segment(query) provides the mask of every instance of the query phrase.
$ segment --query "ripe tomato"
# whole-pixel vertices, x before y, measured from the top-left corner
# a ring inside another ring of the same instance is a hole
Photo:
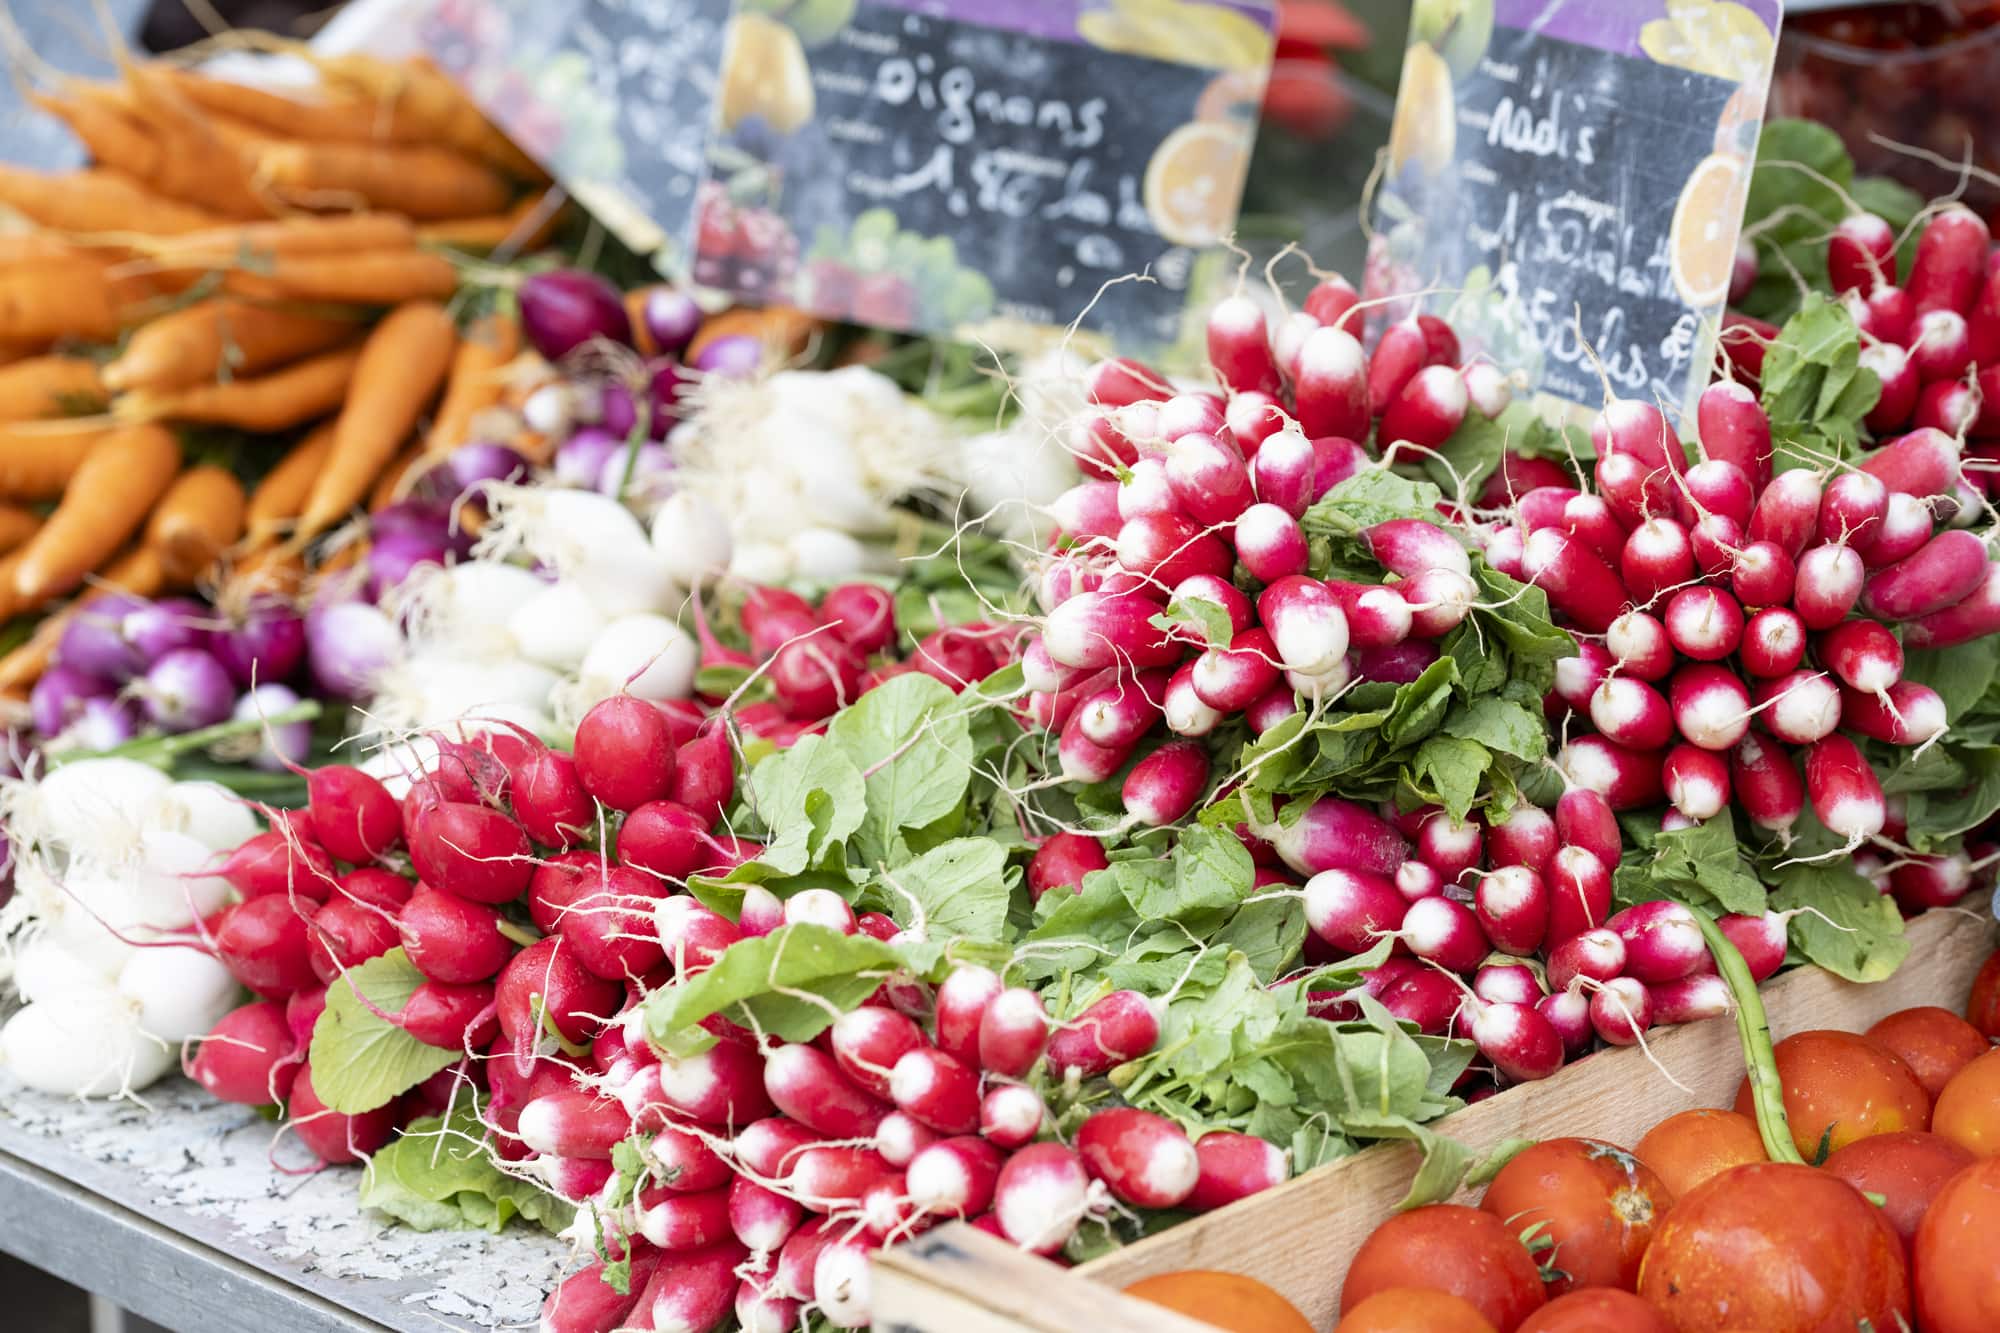
[[[1794,1164],[1766,1163],[1736,1167],[1699,1187],[1670,1212],[1643,1261],[1638,1294],[1664,1314],[1678,1333],[1716,1333],[1753,1328],[1762,1333],[1852,1333],[1864,1318],[1877,1331],[1907,1326],[1910,1312],[1909,1285],[1901,1243],[1880,1211],[1844,1182],[1821,1171]]]
[[[2000,1157],[2000,1049],[1983,1055],[1969,1064],[1953,1078],[1939,1098],[1933,1127],[1937,1133],[1961,1145],[1980,1158]]]
[[[1883,1214],[1906,1245],[1910,1243],[1933,1197],[1949,1178],[1977,1159],[1968,1149],[1936,1133],[1901,1132],[1864,1138],[1830,1155],[1823,1167],[1859,1191],[1881,1195]]]
[[[1494,1325],[1474,1306],[1460,1297],[1432,1289],[1391,1288],[1376,1293],[1345,1314],[1333,1333],[1408,1333],[1412,1330],[1422,1330],[1426,1333],[1495,1333]]]
[[[1925,1333],[1989,1333],[2000,1326],[2000,1248],[1992,1240],[2000,1231],[2000,1159],[1988,1158],[1955,1175],[1937,1195],[1918,1230],[1913,1255],[1918,1321]]]
[[[1198,1319],[1218,1328],[1243,1333],[1312,1333],[1311,1323],[1277,1291],[1259,1280],[1237,1274],[1206,1270],[1187,1270],[1160,1274],[1142,1279],[1124,1289],[1129,1295]]]
[[[1609,1329],[1621,1333],[1674,1333],[1673,1328],[1659,1312],[1632,1293],[1611,1288],[1589,1288],[1575,1291],[1552,1301],[1534,1314],[1521,1326],[1517,1333],[1605,1333]]]
[[[1600,1140],[1569,1138],[1545,1141],[1521,1152],[1502,1168],[1487,1189],[1480,1206],[1505,1222],[1510,1232],[1554,1241],[1554,1251],[1539,1257],[1556,1272],[1545,1285],[1552,1298],[1578,1287],[1636,1287],[1640,1259],[1674,1199],[1654,1171],[1626,1150]]]
[[[1540,1270],[1517,1234],[1494,1216],[1479,1209],[1454,1205],[1433,1205],[1398,1214],[1380,1225],[1358,1249],[1341,1290],[1341,1310],[1348,1313],[1374,1294],[1397,1286],[1441,1290],[1470,1302],[1501,1333],[1513,1333],[1526,1316],[1545,1302]]]
[[[1969,1022],[1990,1039],[2000,1039],[2000,951],[1996,951],[1983,965],[1975,980],[1965,1014]]]
[[[1930,1128],[1930,1098],[1903,1060],[1855,1033],[1817,1029],[1795,1034],[1775,1044],[1775,1056],[1793,1136],[1801,1155],[1810,1163],[1856,1140],[1874,1134]],[[1752,1113],[1751,1091],[1747,1076],[1739,1089],[1734,1109],[1747,1115]]]
[[[1929,1096],[1935,1099],[1957,1071],[1992,1048],[1988,1039],[1976,1027],[1945,1008],[1926,1006],[1901,1010],[1882,1019],[1863,1035],[1902,1059],[1913,1071]]]
[[[1656,1124],[1637,1144],[1633,1153],[1655,1172],[1677,1200],[1713,1176],[1732,1167],[1769,1160],[1756,1124],[1750,1116],[1731,1110],[1702,1108],[1677,1113]]]

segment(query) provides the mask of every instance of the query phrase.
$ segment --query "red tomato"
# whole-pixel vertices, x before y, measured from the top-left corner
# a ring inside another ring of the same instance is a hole
[[[1629,1292],[1611,1288],[1590,1288],[1574,1291],[1550,1302],[1521,1325],[1518,1333],[1622,1333],[1676,1333],[1665,1318],[1639,1297]]]
[[[1391,1288],[1376,1293],[1345,1314],[1333,1333],[1411,1333],[1414,1329],[1427,1333],[1495,1333],[1494,1326],[1476,1307],[1459,1297],[1438,1290],[1409,1288]]]
[[[1918,1321],[1925,1333],[1990,1333],[2000,1326],[2000,1247],[1993,1243],[2000,1230],[2000,1159],[1989,1158],[1965,1169],[1949,1181],[1938,1194],[1918,1229],[1913,1256]]]
[[[1928,1095],[1935,1099],[1956,1072],[1991,1049],[1991,1043],[1975,1026],[1945,1008],[1930,1006],[1909,1008],[1885,1017],[1863,1035],[1902,1059],[1916,1075]]]
[[[1787,1112],[1797,1149],[1808,1162],[1821,1161],[1825,1154],[1871,1134],[1930,1129],[1930,1099],[1915,1075],[1901,1059],[1857,1034],[1831,1030],[1799,1032],[1777,1043],[1774,1049]],[[1747,1115],[1753,1113],[1750,1088],[1747,1076],[1740,1086],[1734,1109]]]
[[[1479,1209],[1454,1205],[1433,1205],[1398,1214],[1380,1225],[1357,1251],[1341,1291],[1341,1310],[1348,1313],[1376,1293],[1399,1287],[1441,1290],[1470,1302],[1501,1333],[1510,1333],[1545,1300],[1540,1270],[1519,1237],[1496,1217]]]
[[[1830,1154],[1823,1168],[1863,1193],[1883,1196],[1882,1212],[1907,1246],[1911,1242],[1928,1206],[1945,1182],[1976,1159],[1968,1149],[1936,1133],[1902,1132],[1868,1137]]]
[[[1980,1158],[2000,1157],[2000,1049],[1983,1055],[1969,1064],[1955,1076],[1940,1095],[1933,1127],[1937,1133],[1961,1145]]]
[[[1910,1313],[1909,1285],[1901,1243],[1880,1211],[1844,1182],[1819,1170],[1795,1164],[1765,1163],[1736,1167],[1701,1186],[1675,1207],[1658,1231],[1642,1265],[1638,1294],[1664,1314],[1677,1333],[1709,1333],[1753,1329],[1763,1333],[1852,1333],[1864,1318],[1878,1331],[1907,1326]]]
[[[1504,1221],[1511,1232],[1554,1241],[1554,1250],[1544,1257],[1554,1274],[1545,1284],[1549,1296],[1558,1296],[1574,1288],[1619,1287],[1629,1291],[1636,1286],[1640,1262],[1658,1224],[1673,1204],[1673,1197],[1652,1169],[1624,1149],[1600,1140],[1569,1138],[1546,1141],[1524,1150],[1501,1169],[1487,1189],[1480,1206]]]
[[[1634,1154],[1655,1172],[1676,1200],[1713,1176],[1732,1167],[1769,1160],[1755,1121],[1750,1116],[1731,1110],[1702,1108],[1680,1112],[1658,1123],[1635,1145]]]
[[[1990,1039],[2000,1039],[2000,951],[1996,951],[1985,963],[1976,977],[1965,1013],[1968,1021]]]

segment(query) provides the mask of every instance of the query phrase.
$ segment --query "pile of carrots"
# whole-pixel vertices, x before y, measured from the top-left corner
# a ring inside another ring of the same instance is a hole
[[[229,577],[241,588],[281,586],[298,575],[302,547],[375,497],[390,498],[418,460],[464,442],[478,413],[500,400],[521,340],[511,315],[485,313],[460,332],[453,314],[477,252],[517,253],[543,245],[557,222],[563,198],[451,81],[427,63],[307,54],[322,76],[318,88],[287,96],[166,64],[125,59],[115,82],[59,78],[32,99],[74,131],[94,161],[86,169],[51,175],[0,164],[0,619],[48,611],[61,597],[78,596],[0,661],[0,695],[20,696],[42,673],[67,611],[110,588],[149,597]],[[270,439],[272,463],[252,489],[226,468],[184,461],[183,428],[232,430]]]

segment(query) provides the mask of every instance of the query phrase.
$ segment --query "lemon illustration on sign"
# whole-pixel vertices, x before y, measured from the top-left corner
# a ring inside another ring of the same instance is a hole
[[[1264,68],[1251,70],[1228,70],[1214,76],[1197,99],[1193,115],[1195,120],[1252,125],[1257,121],[1264,95],[1266,80]]]
[[[721,127],[726,131],[755,116],[779,134],[790,134],[812,119],[815,100],[810,68],[799,38],[789,26],[761,14],[741,11],[730,18],[725,35],[718,99]]]
[[[1249,163],[1250,143],[1246,132],[1229,124],[1210,121],[1192,121],[1177,128],[1157,147],[1148,163],[1143,182],[1143,200],[1149,218],[1162,238],[1179,245],[1204,246],[1220,242],[1233,225]]]
[[[1456,144],[1456,107],[1452,74],[1441,56],[1430,46],[1418,42],[1407,49],[1388,147],[1390,172],[1393,177],[1414,162],[1428,175],[1439,174],[1452,163]]]
[[[1718,305],[1728,296],[1747,177],[1744,159],[1732,154],[1713,154],[1702,160],[1689,179],[1677,202],[1669,236],[1670,272],[1678,293],[1687,304],[1696,308]]]
[[[1262,70],[1270,61],[1275,41],[1266,25],[1234,9],[1197,0],[1111,0],[1108,8],[1087,10],[1077,17],[1077,33],[1084,41],[1099,48],[1205,68]]]
[[[1417,0],[1411,10],[1410,41],[1424,43],[1437,50],[1454,76],[1462,80],[1471,74],[1490,43],[1495,23],[1493,0]]]
[[[852,19],[858,0],[743,0],[742,7],[745,11],[767,15],[784,23],[794,31],[807,47],[816,47],[830,40]]]
[[[1665,7],[1667,16],[1642,25],[1639,46],[1656,62],[1739,83],[1762,78],[1771,62],[1775,44],[1770,30],[1755,12],[1730,0],[1669,0]]]

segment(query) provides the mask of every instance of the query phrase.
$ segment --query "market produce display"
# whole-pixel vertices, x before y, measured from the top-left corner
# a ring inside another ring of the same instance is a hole
[[[525,158],[436,70],[357,57],[317,61],[318,90],[280,93],[129,59],[114,84],[55,81],[39,96],[89,146],[96,165],[61,179],[0,170],[0,287],[1,538],[13,755],[0,795],[9,860],[0,1069],[38,1094],[129,1096],[180,1067],[217,1099],[267,1110],[284,1167],[350,1167],[364,1207],[419,1230],[539,1225],[573,1241],[579,1265],[547,1296],[547,1330],[866,1327],[875,1253],[953,1219],[1063,1264],[1084,1261],[1386,1140],[1415,1143],[1423,1161],[1402,1211],[1361,1248],[1342,1291],[1342,1329],[1721,1328],[1723,1300],[1749,1292],[1757,1328],[1986,1328],[2000,1277],[1941,1255],[1976,1248],[1999,1142],[1993,977],[1966,1012],[1910,1009],[1861,1035],[1810,1031],[1771,1046],[1756,986],[1799,964],[1865,983],[1909,964],[1904,917],[1984,901],[2000,851],[2000,576],[1989,552],[2000,451],[2000,247],[1973,209],[1865,179],[1828,130],[1794,121],[1765,128],[1717,368],[1690,421],[1610,394],[1597,412],[1551,415],[1432,314],[1407,317],[1327,273],[1294,301],[1248,282],[1206,313],[1199,366],[1055,349],[994,354],[869,335],[628,275]],[[1750,1071],[1735,1109],[1677,1115],[1629,1147],[1558,1137],[1476,1164],[1445,1117],[1667,1026],[1735,1016]],[[1137,1294],[1217,1323],[1292,1314],[1226,1274],[1183,1274]],[[1800,1277],[1788,1284],[1718,1237],[1749,1228]]]

